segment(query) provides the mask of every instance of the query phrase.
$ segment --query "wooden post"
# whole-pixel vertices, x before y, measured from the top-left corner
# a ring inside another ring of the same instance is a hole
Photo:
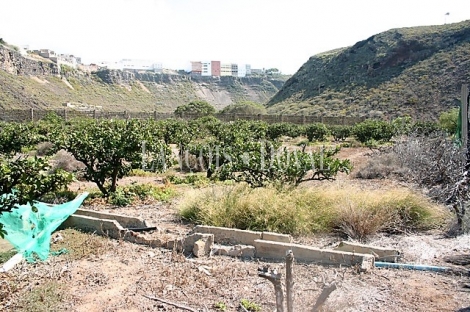
[[[68,109],[64,108],[64,120],[67,121],[67,110]]]
[[[469,135],[468,133],[469,129],[468,106],[468,99],[469,93],[468,86],[464,85],[462,85],[461,92],[461,130],[462,142],[462,146],[468,149],[468,139]]]
[[[294,310],[294,292],[293,288],[294,284],[293,275],[293,271],[294,255],[291,249],[287,252],[286,259],[286,286],[287,308],[287,312],[293,312]]]
[[[156,119],[158,118],[157,111],[154,111],[154,120],[158,120]]]
[[[283,304],[284,299],[282,287],[281,278],[282,274],[277,272],[276,270],[270,270],[266,268],[267,269],[259,270],[258,275],[260,277],[264,278],[268,280],[274,285],[276,300],[276,311],[279,312],[284,312],[284,302]]]
[[[96,119],[96,110],[93,110],[93,119]]]
[[[32,122],[34,122],[34,110],[32,107],[30,110],[30,117]]]

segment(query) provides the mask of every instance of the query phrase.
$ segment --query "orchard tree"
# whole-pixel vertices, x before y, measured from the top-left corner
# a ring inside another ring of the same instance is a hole
[[[0,156],[0,214],[11,211],[18,205],[31,204],[34,210],[34,201],[38,199],[45,194],[64,189],[73,181],[73,175],[62,170],[56,170],[50,174],[50,165],[47,158],[27,157],[16,157],[16,158]],[[0,237],[4,238],[4,233],[3,226],[0,222]]]
[[[243,102],[234,103],[227,106],[219,113],[226,114],[232,114],[253,115],[266,114],[267,112],[266,108],[261,104],[255,102],[249,101],[241,101]]]
[[[82,120],[73,124],[60,133],[56,142],[58,148],[63,149],[71,153],[77,160],[82,162],[85,166],[85,178],[89,181],[96,183],[103,195],[107,196],[111,193],[116,191],[117,185],[117,180],[128,175],[132,169],[132,165],[143,161],[143,157],[148,157],[148,155],[143,155],[143,142],[151,138],[145,138],[142,134],[142,126],[139,120]],[[148,151],[158,153],[154,156],[159,157],[159,148],[162,146],[153,141],[149,141],[145,147]],[[167,164],[166,160],[152,158],[153,164]]]
[[[205,101],[199,100],[195,101],[191,101],[190,103],[179,106],[174,112],[175,116],[179,117],[183,117],[185,114],[196,115],[200,117],[205,116],[211,115],[215,114],[216,110],[215,109],[212,105]]]

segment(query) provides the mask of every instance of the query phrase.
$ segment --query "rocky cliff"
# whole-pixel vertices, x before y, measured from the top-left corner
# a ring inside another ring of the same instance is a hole
[[[217,109],[221,109],[230,104],[246,100],[265,104],[278,90],[282,85],[284,81],[264,78],[210,77],[195,77],[184,75],[159,74],[148,72],[140,73],[112,70],[102,70],[92,73],[69,68],[62,68],[61,72],[56,64],[45,60],[38,60],[31,57],[24,57],[19,53],[7,47],[0,45],[0,108],[58,108],[70,103],[78,105],[94,107],[101,107],[105,110],[115,110],[172,112],[178,106],[193,100],[205,100],[214,105]]]

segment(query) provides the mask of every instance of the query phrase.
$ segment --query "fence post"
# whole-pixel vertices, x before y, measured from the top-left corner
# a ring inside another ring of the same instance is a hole
[[[94,108],[93,112],[93,116],[92,114],[93,119],[96,119],[96,111]]]
[[[154,120],[157,120],[157,112],[155,109],[154,114]]]
[[[64,108],[64,120],[67,121],[67,110],[68,109]]]
[[[30,117],[32,122],[34,122],[34,110],[32,107],[30,110]]]

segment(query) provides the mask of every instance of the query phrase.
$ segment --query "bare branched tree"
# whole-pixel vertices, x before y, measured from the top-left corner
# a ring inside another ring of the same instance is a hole
[[[405,180],[413,182],[428,191],[429,196],[438,202],[451,206],[455,213],[457,220],[458,231],[468,231],[465,219],[466,206],[470,198],[468,193],[469,177],[469,173],[466,163],[466,150],[457,144],[454,140],[444,133],[433,133],[426,136],[413,134],[403,140],[396,143],[391,151],[399,160],[401,166],[406,169],[401,172],[402,176]]]

